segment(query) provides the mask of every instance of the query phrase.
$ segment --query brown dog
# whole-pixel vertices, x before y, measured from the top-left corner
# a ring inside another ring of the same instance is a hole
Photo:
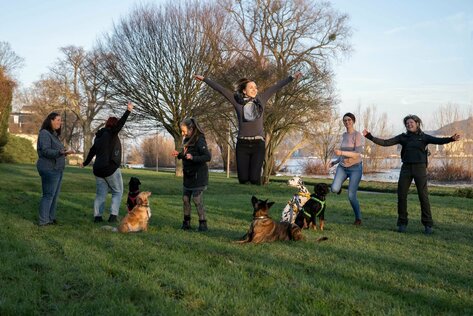
[[[117,230],[122,233],[136,232],[143,231],[147,231],[149,218],[151,217],[151,212],[148,199],[152,192],[141,192],[136,198],[136,205],[122,220]]]
[[[297,225],[286,222],[276,222],[269,217],[269,209],[275,202],[267,202],[267,200],[260,200],[253,196],[251,200],[254,209],[253,216],[253,220],[248,231],[243,240],[237,242],[242,243],[254,242],[252,243],[270,242],[280,240],[299,240],[303,239],[301,230]]]

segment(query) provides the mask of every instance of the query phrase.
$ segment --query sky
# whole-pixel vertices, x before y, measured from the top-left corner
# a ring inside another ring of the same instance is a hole
[[[427,123],[432,120],[432,115],[439,107],[450,103],[457,105],[465,116],[473,106],[473,0],[400,0],[396,1],[378,0],[331,0],[333,8],[350,16],[349,23],[353,32],[351,40],[353,52],[334,63],[336,89],[340,102],[339,113],[356,112],[359,107],[375,106],[378,114],[385,113],[394,131],[403,131],[402,118],[408,114],[417,114]],[[9,42],[13,50],[25,60],[25,65],[16,75],[22,86],[27,87],[41,78],[61,55],[59,48],[70,45],[81,46],[89,50],[103,34],[111,30],[114,22],[127,15],[140,0],[0,0],[0,41]]]

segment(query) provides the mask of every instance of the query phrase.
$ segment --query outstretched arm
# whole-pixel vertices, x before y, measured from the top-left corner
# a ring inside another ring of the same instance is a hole
[[[394,145],[400,143],[400,135],[394,137],[389,139],[383,139],[374,137],[370,132],[365,129],[362,132],[365,137],[370,140],[374,143],[381,146],[385,146],[385,147]]]
[[[197,80],[202,81],[206,83],[213,89],[221,94],[228,100],[232,103],[234,102],[233,92],[226,88],[222,86],[218,83],[209,79],[209,78],[197,74],[193,77]]]
[[[129,101],[127,105],[127,109],[120,119],[118,121],[116,125],[111,129],[112,131],[112,133],[118,133],[123,127],[129,115],[133,109],[133,104]]]
[[[435,137],[426,134],[427,142],[431,144],[446,144],[454,141],[458,141],[460,139],[460,135],[456,133],[450,137]]]
[[[302,72],[296,72],[296,73],[284,79],[279,81],[275,84],[267,89],[258,96],[259,99],[264,103],[266,103],[269,98],[274,94],[280,90],[286,85],[293,81],[293,80],[297,80],[302,76]]]

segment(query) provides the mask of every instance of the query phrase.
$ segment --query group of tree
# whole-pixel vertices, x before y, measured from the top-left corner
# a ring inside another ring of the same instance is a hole
[[[61,48],[62,56],[46,75],[30,89],[22,93],[23,103],[32,106],[39,123],[48,111],[56,110],[64,113],[65,142],[74,149],[82,149],[86,154],[91,145],[95,132],[109,115],[121,115],[128,99],[136,105],[128,130],[135,135],[164,129],[173,139],[175,148],[182,146],[179,124],[185,117],[194,116],[204,127],[209,137],[217,143],[224,161],[230,159],[233,165],[236,130],[236,120],[232,107],[218,95],[193,78],[193,74],[203,74],[230,88],[242,76],[256,81],[260,90],[296,71],[302,71],[304,75],[301,81],[282,90],[272,99],[265,112],[266,153],[263,177],[266,183],[276,167],[275,153],[285,138],[294,133],[305,131],[325,120],[323,113],[329,113],[335,105],[332,65],[333,61],[349,52],[351,32],[347,16],[334,9],[330,3],[305,0],[270,0],[168,1],[165,5],[147,4],[138,5],[131,12],[116,23],[111,31],[100,39],[95,48],[89,51],[73,46]],[[227,152],[228,145],[231,149],[229,159]],[[178,163],[177,174],[182,173]]]

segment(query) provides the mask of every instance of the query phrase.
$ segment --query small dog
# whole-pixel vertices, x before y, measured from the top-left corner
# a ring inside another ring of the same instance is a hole
[[[136,199],[140,192],[140,188],[139,187],[141,184],[140,180],[136,177],[131,177],[129,183],[129,191],[127,200],[126,204],[129,212],[135,207],[136,203]]]
[[[329,188],[327,184],[323,183],[319,183],[314,186],[314,194],[312,194],[310,199],[304,204],[301,211],[297,215],[295,220],[295,224],[302,229],[305,228],[311,228],[315,231],[317,228],[316,221],[316,217],[320,218],[319,219],[319,224],[320,230],[324,231],[324,215],[326,207],[326,196],[329,192]]]
[[[303,181],[300,177],[296,176],[292,178],[287,181],[288,186],[298,188],[298,191],[287,204],[282,212],[281,222],[285,222],[294,223],[297,216],[303,205],[309,200],[310,196],[310,192],[305,186]]]
[[[280,240],[299,240],[303,239],[301,230],[297,225],[286,222],[276,222],[269,217],[269,209],[275,202],[266,202],[269,200],[260,200],[253,196],[252,195],[251,201],[254,210],[253,215],[253,220],[247,233],[238,243],[245,243],[254,242],[252,243],[270,242]]]
[[[148,227],[148,223],[151,216],[151,211],[149,205],[149,199],[148,199],[152,192],[140,192],[136,198],[136,204],[134,208],[123,218],[117,230],[122,233],[136,232],[143,231],[147,231]]]

